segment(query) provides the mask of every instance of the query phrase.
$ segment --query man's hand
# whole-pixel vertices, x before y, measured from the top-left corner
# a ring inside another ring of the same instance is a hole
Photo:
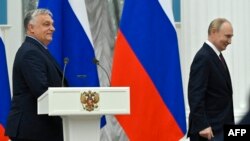
[[[212,130],[212,129],[213,128],[210,127],[206,128],[200,131],[199,134],[201,136],[208,139],[209,140],[211,140],[214,136]]]

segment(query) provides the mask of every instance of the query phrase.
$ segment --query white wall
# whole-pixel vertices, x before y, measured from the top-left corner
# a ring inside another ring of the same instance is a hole
[[[224,55],[229,68],[232,80],[233,90],[234,105],[236,121],[240,120],[248,108],[248,99],[250,87],[250,67],[250,55],[249,57],[250,49],[250,40],[247,38],[250,38],[250,28],[248,25],[250,22],[250,16],[247,14],[250,13],[250,0],[181,0],[181,16],[180,43],[180,47],[182,68],[186,107],[187,114],[189,113],[189,109],[187,105],[187,84],[188,82],[190,65],[193,58],[198,49],[199,49],[207,38],[207,29],[209,24],[213,19],[218,17],[222,17],[226,18],[231,21],[234,29],[234,35],[232,39],[232,44],[224,51]]]
[[[181,0],[181,23],[176,24],[179,41],[180,52],[182,72],[184,93],[185,97],[186,113],[188,118],[189,109],[187,103],[187,87],[189,71],[191,62],[196,52],[207,38],[207,31],[208,25],[212,19],[219,17],[224,17],[232,22],[234,29],[234,36],[231,44],[224,53],[225,58],[229,67],[232,79],[234,95],[234,104],[236,120],[237,122],[239,120],[248,108],[248,95],[250,88],[250,66],[248,62],[250,58],[250,40],[248,40],[250,32],[250,26],[247,25],[250,23],[250,16],[247,15],[250,13],[250,0]],[[4,40],[6,48],[6,51],[10,80],[12,80],[12,69],[15,53],[21,44],[23,39],[22,12],[22,1],[16,0],[8,0],[8,26],[0,29],[4,29]]]

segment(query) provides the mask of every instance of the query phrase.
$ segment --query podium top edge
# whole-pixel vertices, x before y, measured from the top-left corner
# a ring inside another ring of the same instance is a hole
[[[50,87],[47,89],[101,89],[99,90],[106,89],[130,89],[130,87]]]
[[[92,90],[97,91],[130,91],[130,87],[49,87],[47,91],[45,92],[54,91],[63,91],[61,90],[66,91],[87,91],[91,90],[92,92]]]

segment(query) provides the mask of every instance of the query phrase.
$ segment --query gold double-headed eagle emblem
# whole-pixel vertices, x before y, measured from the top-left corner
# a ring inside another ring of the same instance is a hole
[[[94,109],[98,108],[99,96],[100,95],[96,92],[87,91],[89,92],[87,92],[85,91],[81,93],[80,100],[82,104],[84,110],[90,111],[89,112],[94,110]]]

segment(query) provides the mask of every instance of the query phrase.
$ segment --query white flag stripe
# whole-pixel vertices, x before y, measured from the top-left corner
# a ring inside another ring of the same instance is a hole
[[[172,24],[175,29],[175,27],[174,20],[172,8],[172,0],[159,0],[159,2],[165,13]]]
[[[88,18],[86,9],[85,0],[69,0],[69,3],[72,9],[83,28],[87,36],[91,43],[92,47],[94,47],[94,46],[91,33],[90,31],[90,27]]]

